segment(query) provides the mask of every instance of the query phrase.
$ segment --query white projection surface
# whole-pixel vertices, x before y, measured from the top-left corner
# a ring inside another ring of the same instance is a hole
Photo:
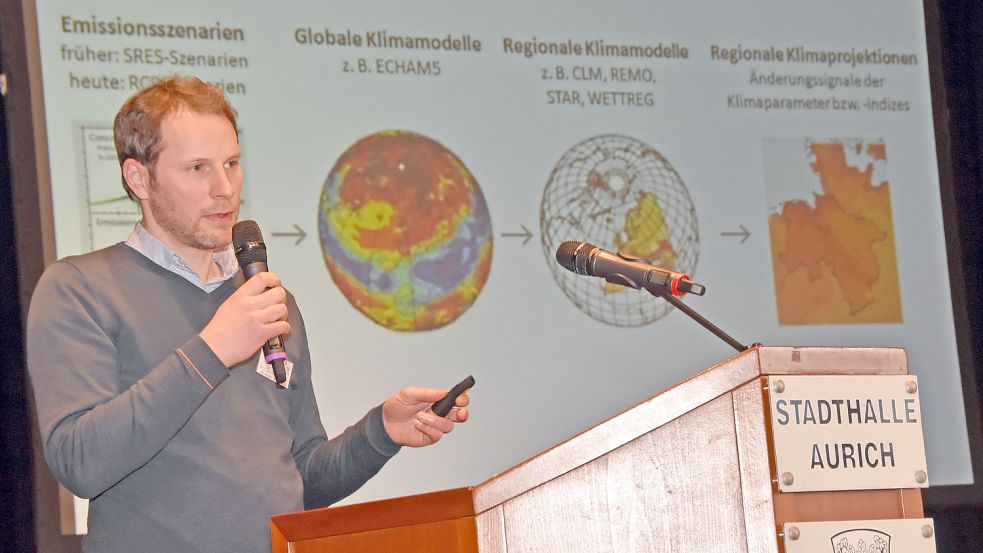
[[[110,126],[120,104],[139,88],[172,73],[196,75],[223,88],[239,112],[245,181],[241,218],[254,218],[265,232],[270,264],[297,298],[305,319],[314,361],[313,379],[325,427],[332,436],[403,385],[448,387],[473,373],[472,419],[434,447],[402,452],[350,500],[365,500],[476,484],[736,353],[662,300],[557,269],[552,253],[562,240],[582,240],[685,270],[709,292],[683,300],[744,344],[904,346],[919,382],[931,484],[967,484],[972,478],[951,304],[936,155],[922,2],[912,0],[698,3],[659,0],[596,2],[370,2],[292,1],[252,6],[227,0],[150,2],[39,0],[38,21],[58,257],[78,254],[126,239],[139,213],[122,192]]]

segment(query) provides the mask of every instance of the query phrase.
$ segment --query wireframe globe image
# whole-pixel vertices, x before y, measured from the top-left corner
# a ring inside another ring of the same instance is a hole
[[[423,331],[444,327],[459,318],[476,300],[488,278],[492,255],[492,232],[490,216],[483,194],[474,176],[454,153],[430,137],[404,130],[387,130],[361,138],[341,155],[326,178],[319,203],[319,235],[324,261],[335,283],[351,305],[374,322],[396,331]]]
[[[665,157],[644,142],[626,136],[610,134],[592,137],[575,145],[566,152],[554,167],[543,192],[540,217],[541,241],[545,258],[556,283],[575,306],[590,317],[612,326],[629,327],[648,324],[666,315],[672,308],[670,304],[645,292],[610,283],[600,278],[577,275],[560,267],[555,261],[555,252],[560,243],[569,240],[585,241],[608,250],[648,260],[661,267],[693,275],[698,261],[699,241],[697,216],[689,193],[681,177]]]

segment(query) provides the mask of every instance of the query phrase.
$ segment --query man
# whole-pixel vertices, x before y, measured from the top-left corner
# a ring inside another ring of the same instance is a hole
[[[311,385],[311,365],[304,325],[294,301],[272,272],[244,280],[229,245],[237,216],[242,179],[235,113],[222,94],[196,79],[172,78],[140,91],[123,105],[113,126],[125,191],[141,205],[142,219],[126,242],[52,264],[40,279],[31,304],[27,330],[28,366],[33,383],[46,459],[60,482],[77,495],[91,499],[85,551],[113,552],[202,551],[269,552],[269,515],[327,505],[355,491],[404,445],[417,447],[432,444],[468,417],[465,395],[446,419],[426,410],[445,390],[414,388],[400,390],[339,436],[328,440],[321,424]],[[260,371],[260,345],[281,334],[293,365],[286,388],[280,388]]]

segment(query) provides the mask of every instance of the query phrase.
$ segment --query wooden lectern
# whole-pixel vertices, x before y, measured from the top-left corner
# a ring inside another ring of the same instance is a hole
[[[601,551],[776,552],[784,550],[778,535],[784,522],[807,521],[922,518],[922,496],[918,488],[873,490],[778,493],[770,450],[771,432],[762,382],[767,375],[822,375],[907,374],[907,357],[901,348],[755,347],[703,372],[477,486],[359,504],[275,516],[271,520],[273,552],[407,551],[516,553],[522,551],[597,552]]]

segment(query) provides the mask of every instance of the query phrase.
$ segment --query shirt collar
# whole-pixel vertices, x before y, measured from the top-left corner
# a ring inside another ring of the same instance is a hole
[[[158,265],[171,272],[180,276],[208,293],[212,292],[237,273],[239,266],[231,245],[222,250],[213,253],[212,258],[221,270],[221,275],[210,278],[207,282],[203,282],[197,273],[193,271],[183,258],[171,250],[142,226],[138,222],[125,243]]]

